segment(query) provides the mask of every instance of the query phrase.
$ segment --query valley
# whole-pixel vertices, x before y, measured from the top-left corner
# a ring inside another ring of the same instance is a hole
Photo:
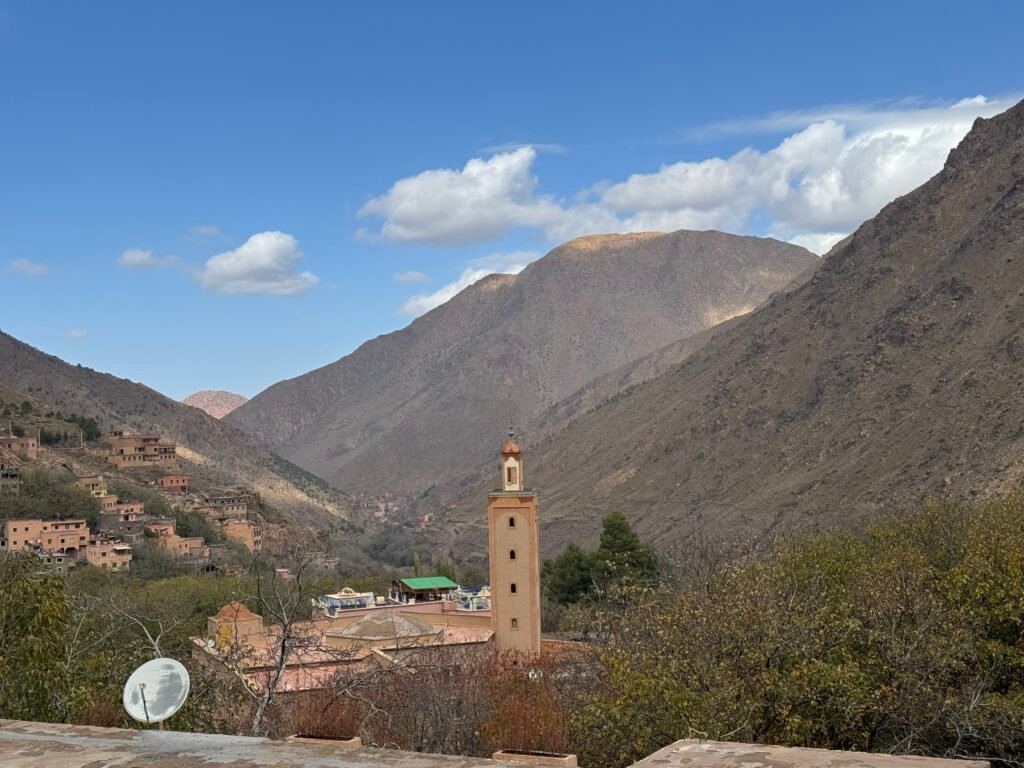
[[[788,4],[394,4],[65,4],[0,2],[4,105],[0,214],[0,768],[900,768],[1024,768],[1024,193],[1023,6]]]

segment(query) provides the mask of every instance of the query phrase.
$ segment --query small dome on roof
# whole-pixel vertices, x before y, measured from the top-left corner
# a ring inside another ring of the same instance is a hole
[[[249,609],[242,603],[238,601],[233,601],[224,605],[213,618],[218,621],[222,620],[231,621],[241,621],[253,619],[259,619],[260,617]]]
[[[370,641],[412,639],[438,635],[443,631],[441,627],[437,627],[412,616],[399,614],[392,611],[383,611],[379,613],[370,614],[342,628],[328,630],[327,634],[331,636],[342,637],[354,640]]]

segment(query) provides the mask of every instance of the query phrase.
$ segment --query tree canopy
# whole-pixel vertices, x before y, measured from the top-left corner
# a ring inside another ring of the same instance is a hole
[[[623,514],[614,511],[603,519],[599,546],[596,551],[588,551],[576,544],[569,544],[556,558],[544,561],[542,579],[546,596],[560,605],[572,604],[595,592],[605,592],[611,584],[622,582],[650,582],[657,578],[657,560],[652,549],[641,541]]]

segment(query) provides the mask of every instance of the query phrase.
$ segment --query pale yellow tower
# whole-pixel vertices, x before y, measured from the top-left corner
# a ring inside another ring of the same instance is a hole
[[[531,656],[540,655],[540,560],[536,493],[525,488],[521,450],[511,431],[501,451],[501,488],[489,493],[488,508],[490,576],[492,620],[497,648]]]

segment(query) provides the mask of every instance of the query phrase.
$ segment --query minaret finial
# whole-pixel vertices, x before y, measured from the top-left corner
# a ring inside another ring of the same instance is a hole
[[[514,438],[515,436],[512,419],[510,418],[509,422],[508,433],[509,438]]]

